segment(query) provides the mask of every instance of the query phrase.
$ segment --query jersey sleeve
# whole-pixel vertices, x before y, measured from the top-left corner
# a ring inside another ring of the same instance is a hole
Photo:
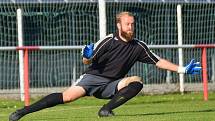
[[[95,60],[100,57],[104,55],[107,51],[109,46],[108,47],[110,39],[114,38],[113,37],[112,33],[111,35],[106,36],[104,39],[100,40],[99,41],[95,43],[94,53],[93,58],[93,60]]]
[[[138,59],[138,61],[149,64],[156,64],[160,59],[160,57],[154,53],[150,51],[147,45],[143,42],[139,41],[138,44],[139,44],[141,49],[140,48],[140,53]]]

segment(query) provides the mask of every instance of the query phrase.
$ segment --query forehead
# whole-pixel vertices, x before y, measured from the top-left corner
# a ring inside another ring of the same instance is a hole
[[[122,22],[134,22],[134,17],[129,15],[123,15],[120,17],[121,21]]]

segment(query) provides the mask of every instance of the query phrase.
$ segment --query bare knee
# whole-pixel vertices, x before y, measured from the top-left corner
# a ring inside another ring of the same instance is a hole
[[[141,77],[137,76],[133,76],[125,78],[123,80],[119,82],[118,86],[118,90],[122,89],[122,88],[127,86],[131,83],[134,82],[138,82],[142,84],[142,80]]]
[[[77,86],[73,86],[69,88],[63,92],[63,99],[65,103],[68,102],[74,101],[79,98],[84,96],[86,92],[85,91],[83,88],[84,87]]]
[[[132,82],[138,82],[142,83],[141,79],[142,81],[142,78],[138,76],[132,76],[128,78],[131,78],[129,79],[131,83]]]
[[[126,84],[127,85],[133,82],[138,82],[142,84],[142,83],[141,79],[142,81],[141,77],[137,76],[130,76],[132,77],[127,77],[129,78],[125,80]]]

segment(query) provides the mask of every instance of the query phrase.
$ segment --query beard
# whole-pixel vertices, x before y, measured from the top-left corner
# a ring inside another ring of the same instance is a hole
[[[130,32],[121,31],[121,36],[127,40],[128,41],[129,41],[133,40],[134,36],[134,32],[128,31]]]

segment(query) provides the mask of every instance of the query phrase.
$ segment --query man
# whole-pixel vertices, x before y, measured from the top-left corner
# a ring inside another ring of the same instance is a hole
[[[94,48],[94,44],[87,45],[83,50],[83,64],[91,64],[89,67],[80,78],[75,85],[69,88],[62,93],[54,93],[47,96],[43,98],[37,102],[27,107],[18,110],[10,115],[9,120],[12,121],[16,121],[25,115],[46,108],[54,106],[60,104],[71,102],[81,97],[86,96],[94,96],[101,99],[112,99],[100,109],[98,113],[99,117],[113,116],[114,114],[112,110],[118,107],[126,102],[130,99],[137,95],[141,90],[143,86],[141,77],[136,76],[126,77],[126,75],[133,65],[137,61],[150,64],[155,64],[159,68],[165,69],[176,72],[181,73],[187,73],[192,74],[199,73],[201,69],[199,62],[195,63],[193,59],[188,66],[184,67],[180,67],[166,60],[159,57],[150,51],[145,43],[134,38],[134,16],[129,12],[122,12],[116,15],[116,25],[118,30],[116,34],[112,34],[108,35],[105,39],[101,40],[95,44],[95,50]]]

